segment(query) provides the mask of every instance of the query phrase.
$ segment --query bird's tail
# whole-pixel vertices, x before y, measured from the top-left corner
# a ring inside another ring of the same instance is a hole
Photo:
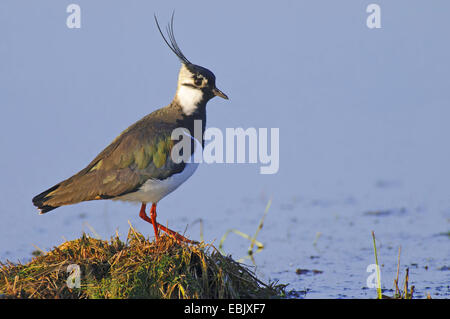
[[[55,192],[60,186],[60,184],[58,184],[36,196],[32,199],[33,204],[38,208],[40,212],[38,213],[42,214],[46,213],[60,206],[53,206],[48,203],[52,198],[51,193]]]
[[[99,175],[95,172],[91,174],[86,174],[85,170],[81,172],[59,183],[38,195],[32,199],[33,204],[40,210],[40,214],[43,214],[61,206],[75,204],[80,202],[93,200],[106,199],[113,197],[113,196],[104,195],[104,191],[99,187],[95,186],[109,186],[109,184],[103,184],[104,177],[103,175]],[[121,186],[114,179],[110,182],[112,183]],[[103,182],[99,185],[99,180]]]

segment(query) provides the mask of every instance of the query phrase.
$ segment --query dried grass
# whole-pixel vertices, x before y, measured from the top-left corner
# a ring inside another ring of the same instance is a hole
[[[260,281],[249,268],[235,261],[231,257],[222,255],[212,244],[201,243],[197,245],[180,244],[170,237],[162,236],[158,242],[150,241],[131,227],[126,242],[122,242],[117,236],[109,241],[91,238],[85,234],[79,239],[66,242],[43,255],[35,257],[27,264],[0,263],[0,298],[74,298],[78,299],[89,298],[248,298],[276,298],[284,295],[284,285],[266,284]],[[80,288],[70,285],[73,276],[68,270],[69,265],[78,265],[80,272]]]

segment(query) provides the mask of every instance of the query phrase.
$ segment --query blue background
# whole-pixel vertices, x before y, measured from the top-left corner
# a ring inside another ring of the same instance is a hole
[[[228,1],[23,1],[1,0],[0,5],[0,171],[0,258],[27,259],[34,245],[46,249],[93,229],[101,238],[109,238],[117,229],[122,236],[127,233],[129,221],[141,231],[152,236],[152,227],[138,218],[139,207],[124,203],[101,201],[60,208],[40,217],[31,203],[32,197],[82,169],[125,128],[145,115],[169,103],[174,96],[180,63],[163,42],[152,19],[155,12],[164,25],[175,8],[175,32],[179,45],[188,59],[213,71],[217,78],[217,86],[231,97],[229,101],[216,98],[208,103],[208,126],[221,128],[276,127],[280,129],[280,171],[274,175],[259,175],[259,164],[222,164],[201,166],[192,178],[158,205],[158,220],[182,232],[188,224],[187,235],[199,240],[199,218],[203,219],[205,241],[218,240],[230,228],[253,233],[270,197],[273,203],[259,239],[268,245],[259,258],[263,270],[275,255],[290,255],[290,260],[262,273],[269,277],[295,281],[294,277],[283,277],[283,271],[292,271],[305,256],[301,251],[292,253],[295,246],[311,246],[318,233],[323,236],[317,241],[329,243],[349,252],[357,242],[368,248],[361,262],[362,279],[355,287],[364,286],[366,265],[372,262],[370,229],[395,246],[424,233],[430,238],[449,229],[450,197],[449,101],[450,45],[448,41],[450,2],[441,1],[376,1],[381,7],[382,29],[369,29],[366,25],[368,1]],[[430,242],[422,247],[413,245],[408,253],[421,258],[438,256],[437,268],[448,262],[448,239],[440,244]],[[367,211],[406,209],[401,218],[367,222],[362,216]],[[81,6],[81,29],[68,29],[66,7],[73,2]],[[241,239],[230,239],[228,250],[237,255],[244,253],[248,243]],[[345,257],[334,249],[333,267],[349,267]],[[346,225],[338,224],[336,216],[343,216]]]

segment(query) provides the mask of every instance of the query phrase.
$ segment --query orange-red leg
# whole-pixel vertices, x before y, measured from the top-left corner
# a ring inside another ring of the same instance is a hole
[[[143,203],[140,211],[139,216],[146,221],[152,224],[154,229],[156,241],[159,237],[159,229],[167,233],[173,237],[178,241],[186,242],[191,244],[196,242],[190,240],[176,232],[156,222],[156,205],[157,204],[153,203],[150,211],[150,216],[149,218],[145,212],[146,206],[147,205]]]
[[[152,222],[150,218],[147,215],[145,211],[146,209],[146,204],[144,203],[142,203],[139,215],[142,219],[152,224]],[[155,234],[155,238],[158,239],[158,233],[156,229]],[[154,228],[155,230],[155,227]]]

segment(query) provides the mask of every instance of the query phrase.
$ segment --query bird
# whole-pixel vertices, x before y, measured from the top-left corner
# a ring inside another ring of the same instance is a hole
[[[193,132],[195,121],[201,121],[202,137],[206,126],[206,106],[208,101],[217,96],[229,100],[228,96],[216,87],[216,78],[213,72],[201,66],[191,63],[182,52],[175,39],[173,23],[174,13],[166,27],[166,39],[155,14],[154,17],[157,28],[165,43],[181,62],[181,67],[178,74],[177,88],[173,100],[166,106],[152,112],[130,126],[117,137],[83,169],[74,175],[34,197],[31,202],[38,208],[40,214],[44,214],[62,206],[88,201],[109,199],[137,203],[141,205],[139,213],[140,218],[152,224],[157,242],[160,230],[175,238],[179,242],[195,243],[156,221],[156,207],[159,201],[177,188],[193,175],[199,163],[189,160],[181,161],[171,156],[172,149],[182,140],[172,139],[172,132],[180,128],[186,132]],[[204,143],[190,135],[194,147],[184,153],[191,159]],[[151,204],[149,217],[146,212],[146,205]]]

